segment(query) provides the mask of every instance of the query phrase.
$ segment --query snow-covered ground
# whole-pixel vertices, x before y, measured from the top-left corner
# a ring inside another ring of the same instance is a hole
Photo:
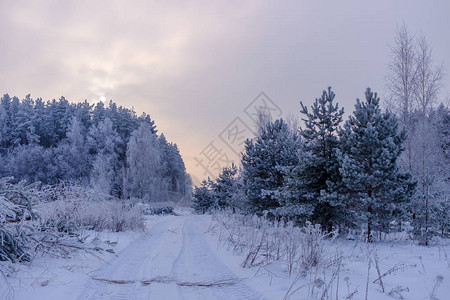
[[[291,291],[298,289],[289,299],[310,299],[312,277],[327,279],[320,274],[310,274],[305,277],[289,276],[280,262],[263,267],[242,268],[243,255],[236,255],[220,245],[217,231],[211,230],[211,215],[195,215],[183,210],[179,216],[149,216],[146,224],[147,231],[139,233],[133,232],[92,234],[86,242],[98,242],[101,247],[114,249],[114,253],[104,251],[97,257],[80,253],[69,259],[37,257],[30,266],[15,264],[8,272],[8,286],[4,278],[0,278],[0,298],[23,299],[221,299],[283,299],[291,286]],[[378,255],[380,273],[390,273],[382,278],[385,294],[380,291],[381,285],[374,281],[378,276],[374,261],[369,271],[368,299],[390,299],[403,297],[407,299],[430,299],[433,294],[438,299],[449,299],[450,287],[450,247],[423,247],[404,242],[379,243],[374,246],[352,241],[327,242],[327,248],[331,253],[337,249],[342,253],[342,267],[332,289],[332,299],[336,299],[336,290],[340,300],[356,291],[351,299],[365,299],[368,268],[368,250]],[[442,276],[442,283],[434,290],[438,276]],[[397,266],[397,271],[388,272]]]

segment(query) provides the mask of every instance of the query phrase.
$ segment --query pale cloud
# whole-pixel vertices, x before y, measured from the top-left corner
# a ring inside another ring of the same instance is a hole
[[[195,164],[194,158],[211,141],[218,140],[218,135],[232,120],[243,115],[243,110],[261,91],[265,91],[286,113],[297,114],[300,100],[310,104],[329,85],[333,85],[338,101],[351,113],[355,97],[361,97],[367,85],[383,94],[385,72],[388,59],[388,45],[392,43],[396,25],[404,22],[415,32],[421,31],[433,42],[436,61],[442,61],[450,52],[450,36],[446,32],[450,22],[446,15],[450,7],[447,1],[379,1],[372,3],[357,1],[297,1],[275,2],[251,1],[151,1],[0,1],[0,93],[9,93],[22,97],[27,93],[46,99],[57,98],[62,95],[73,101],[88,99],[94,101],[103,96],[125,106],[149,113],[169,139],[178,143],[189,170],[200,177],[202,172]],[[448,85],[443,93],[450,93]]]

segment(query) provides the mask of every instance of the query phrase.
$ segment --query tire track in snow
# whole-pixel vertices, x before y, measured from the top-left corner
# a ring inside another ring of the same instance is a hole
[[[87,283],[84,293],[78,299],[112,299],[116,300],[129,299],[212,299],[264,299],[261,295],[250,288],[229,269],[225,265],[209,246],[203,235],[205,230],[196,224],[194,214],[185,216],[169,216],[161,222],[156,224],[141,238],[134,241],[127,247],[118,253],[118,257],[105,264],[90,275],[95,278],[114,280],[134,281],[131,283],[121,284],[92,280]],[[232,284],[219,286],[179,286],[180,283],[212,283],[229,279],[233,280]],[[141,282],[157,277],[163,277],[162,282],[152,282],[146,286]]]
[[[78,299],[113,299],[118,300],[127,299],[158,299],[157,283],[153,283],[147,286],[142,285],[140,281],[160,276],[170,276],[171,267],[180,250],[181,246],[180,238],[176,236],[177,230],[181,236],[181,230],[184,220],[177,217],[168,217],[169,219],[155,225],[141,238],[133,242],[127,247],[118,253],[118,257],[105,264],[99,269],[90,275],[94,278],[99,278],[113,280],[126,280],[135,281],[134,283],[122,284],[116,284],[92,280],[88,282],[85,292]]]
[[[226,300],[233,299],[263,299],[262,296],[250,288],[229,269],[212,250],[207,243],[204,236],[204,230],[197,226],[192,218],[188,218],[185,223],[183,229],[183,242],[181,251],[179,256],[174,263],[172,274],[180,281],[189,282],[199,282],[212,283],[229,279],[234,279],[236,283],[231,285],[205,287],[191,286],[186,287],[182,286],[178,288],[183,298],[187,300],[194,299],[222,299]]]

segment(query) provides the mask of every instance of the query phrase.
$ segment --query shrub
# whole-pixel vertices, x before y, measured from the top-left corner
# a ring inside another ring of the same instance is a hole
[[[313,225],[307,222],[305,227],[294,226],[293,222],[287,222],[275,220],[267,218],[267,214],[261,217],[236,214],[227,211],[217,213],[213,216],[218,224],[220,239],[221,243],[230,248],[237,254],[245,253],[245,258],[242,264],[243,267],[247,267],[267,265],[275,261],[281,261],[285,264],[287,271],[291,274],[295,271],[304,273],[320,264],[324,261],[325,254],[324,247],[324,240],[329,234],[324,233],[321,229],[320,225]]]
[[[0,261],[9,261],[13,262],[20,261],[30,261],[30,255],[27,251],[27,245],[29,241],[27,234],[32,231],[32,227],[25,224],[31,222],[38,217],[31,207],[33,194],[37,186],[36,184],[30,185],[26,185],[24,181],[17,184],[11,183],[13,177],[0,178]]]
[[[175,215],[174,208],[169,206],[165,207],[157,208],[146,207],[143,211],[145,215]]]
[[[53,200],[47,201],[36,206],[36,208],[41,218],[41,223],[44,231],[51,228],[60,233],[74,234],[78,230],[82,229],[118,231],[144,229],[144,224],[141,209],[138,205],[133,205],[110,196],[97,193],[89,189],[78,186],[70,185],[65,186],[57,186],[48,190],[42,195],[44,199],[49,199],[48,194],[58,194],[57,200]]]

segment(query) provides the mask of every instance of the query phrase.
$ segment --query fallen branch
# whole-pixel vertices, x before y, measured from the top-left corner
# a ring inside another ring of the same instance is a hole
[[[80,246],[68,244],[63,243],[57,240],[57,241],[38,240],[32,236],[34,234],[29,234],[26,236],[33,240],[36,244],[36,249],[40,246],[45,247],[50,249],[54,248],[65,249],[71,249],[84,251],[86,253],[92,255],[98,259],[102,261],[104,260],[99,256],[94,253],[94,251],[100,251],[104,249],[97,247],[90,247]]]

